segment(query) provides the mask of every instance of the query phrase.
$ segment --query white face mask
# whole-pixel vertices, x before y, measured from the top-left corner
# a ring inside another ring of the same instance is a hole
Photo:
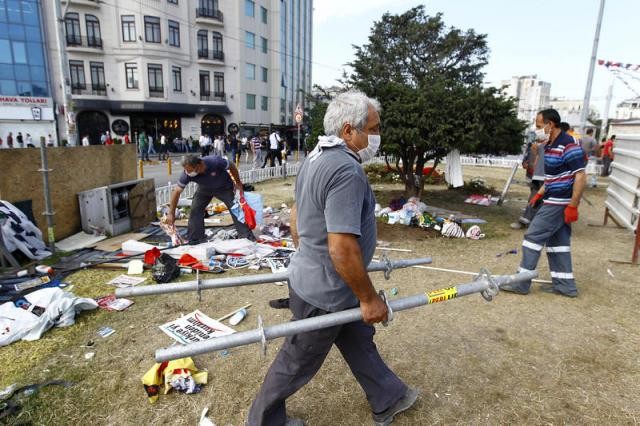
[[[368,146],[364,148],[359,150],[357,153],[363,163],[373,158],[376,154],[379,148],[381,141],[381,135],[368,135]]]
[[[549,138],[551,136],[544,131],[546,126],[540,129],[535,129],[535,137],[536,141],[541,142],[546,142]]]
[[[198,172],[194,171],[195,172],[187,172],[185,171],[186,174],[190,177],[194,177],[198,175]]]

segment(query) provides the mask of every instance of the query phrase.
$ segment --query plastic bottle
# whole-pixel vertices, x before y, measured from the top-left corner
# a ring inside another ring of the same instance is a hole
[[[246,309],[241,309],[241,310],[235,313],[229,320],[229,324],[233,326],[234,326],[238,324],[246,317],[247,313]]]

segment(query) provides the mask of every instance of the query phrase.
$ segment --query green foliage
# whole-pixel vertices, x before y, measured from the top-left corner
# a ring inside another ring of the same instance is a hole
[[[436,165],[450,150],[457,149],[464,153],[517,153],[522,143],[524,124],[517,119],[513,99],[504,98],[496,88],[482,88],[483,69],[488,59],[487,37],[472,30],[464,31],[444,25],[441,14],[426,16],[423,6],[418,6],[400,15],[385,14],[380,21],[375,23],[367,44],[354,47],[356,59],[351,63],[354,72],[344,80],[345,87],[358,89],[380,100],[382,107],[382,151],[388,159],[395,158],[396,167],[405,186],[406,196],[420,196],[424,185],[423,168],[426,162],[434,160]]]
[[[319,136],[324,135],[324,125],[323,123],[328,104],[331,100],[333,96],[325,89],[317,85],[314,85],[314,89],[318,90],[318,94],[314,96],[310,94],[306,95],[307,100],[312,106],[308,113],[308,121],[307,123],[310,128],[309,136],[307,138],[305,142],[307,151],[310,151],[314,149],[317,143]]]

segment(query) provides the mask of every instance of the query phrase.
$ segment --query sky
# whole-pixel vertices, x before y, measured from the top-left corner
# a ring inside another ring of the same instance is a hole
[[[600,0],[437,0],[427,1],[405,0],[314,0],[313,57],[313,82],[322,86],[332,86],[342,74],[345,64],[353,60],[353,45],[366,45],[372,25],[386,12],[400,14],[417,5],[423,4],[429,16],[441,12],[446,25],[465,30],[473,28],[476,32],[486,34],[490,51],[489,62],[485,69],[485,82],[496,86],[512,76],[537,74],[539,79],[551,83],[551,96],[583,100],[585,90]],[[606,0],[600,37],[597,58],[625,63],[640,64],[640,26],[637,20],[640,15],[640,0]],[[637,96],[610,72],[596,63],[590,103],[602,114],[609,85],[615,80],[610,111],[610,119],[615,113],[615,105],[623,100]],[[626,78],[636,92],[640,92],[640,71],[634,79]]]

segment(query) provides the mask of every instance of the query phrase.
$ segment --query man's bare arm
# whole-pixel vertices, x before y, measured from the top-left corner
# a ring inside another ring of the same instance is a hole
[[[171,195],[169,206],[169,211],[167,215],[167,220],[169,224],[173,224],[175,220],[175,212],[180,196],[184,189],[178,186],[174,190]]]
[[[336,270],[340,276],[351,289],[359,300],[363,318],[366,323],[374,323],[386,320],[387,316],[387,308],[385,304],[376,292],[364,266],[363,262],[361,250],[355,235],[343,233],[328,233],[328,243],[329,253]]]
[[[586,174],[583,169],[575,174],[574,179],[573,189],[571,201],[570,201],[569,205],[574,207],[578,207],[583,193],[586,185]]]
[[[296,204],[294,203],[291,209],[290,218],[290,230],[295,247],[298,248],[299,246],[298,242],[299,238],[297,230],[297,213]]]

